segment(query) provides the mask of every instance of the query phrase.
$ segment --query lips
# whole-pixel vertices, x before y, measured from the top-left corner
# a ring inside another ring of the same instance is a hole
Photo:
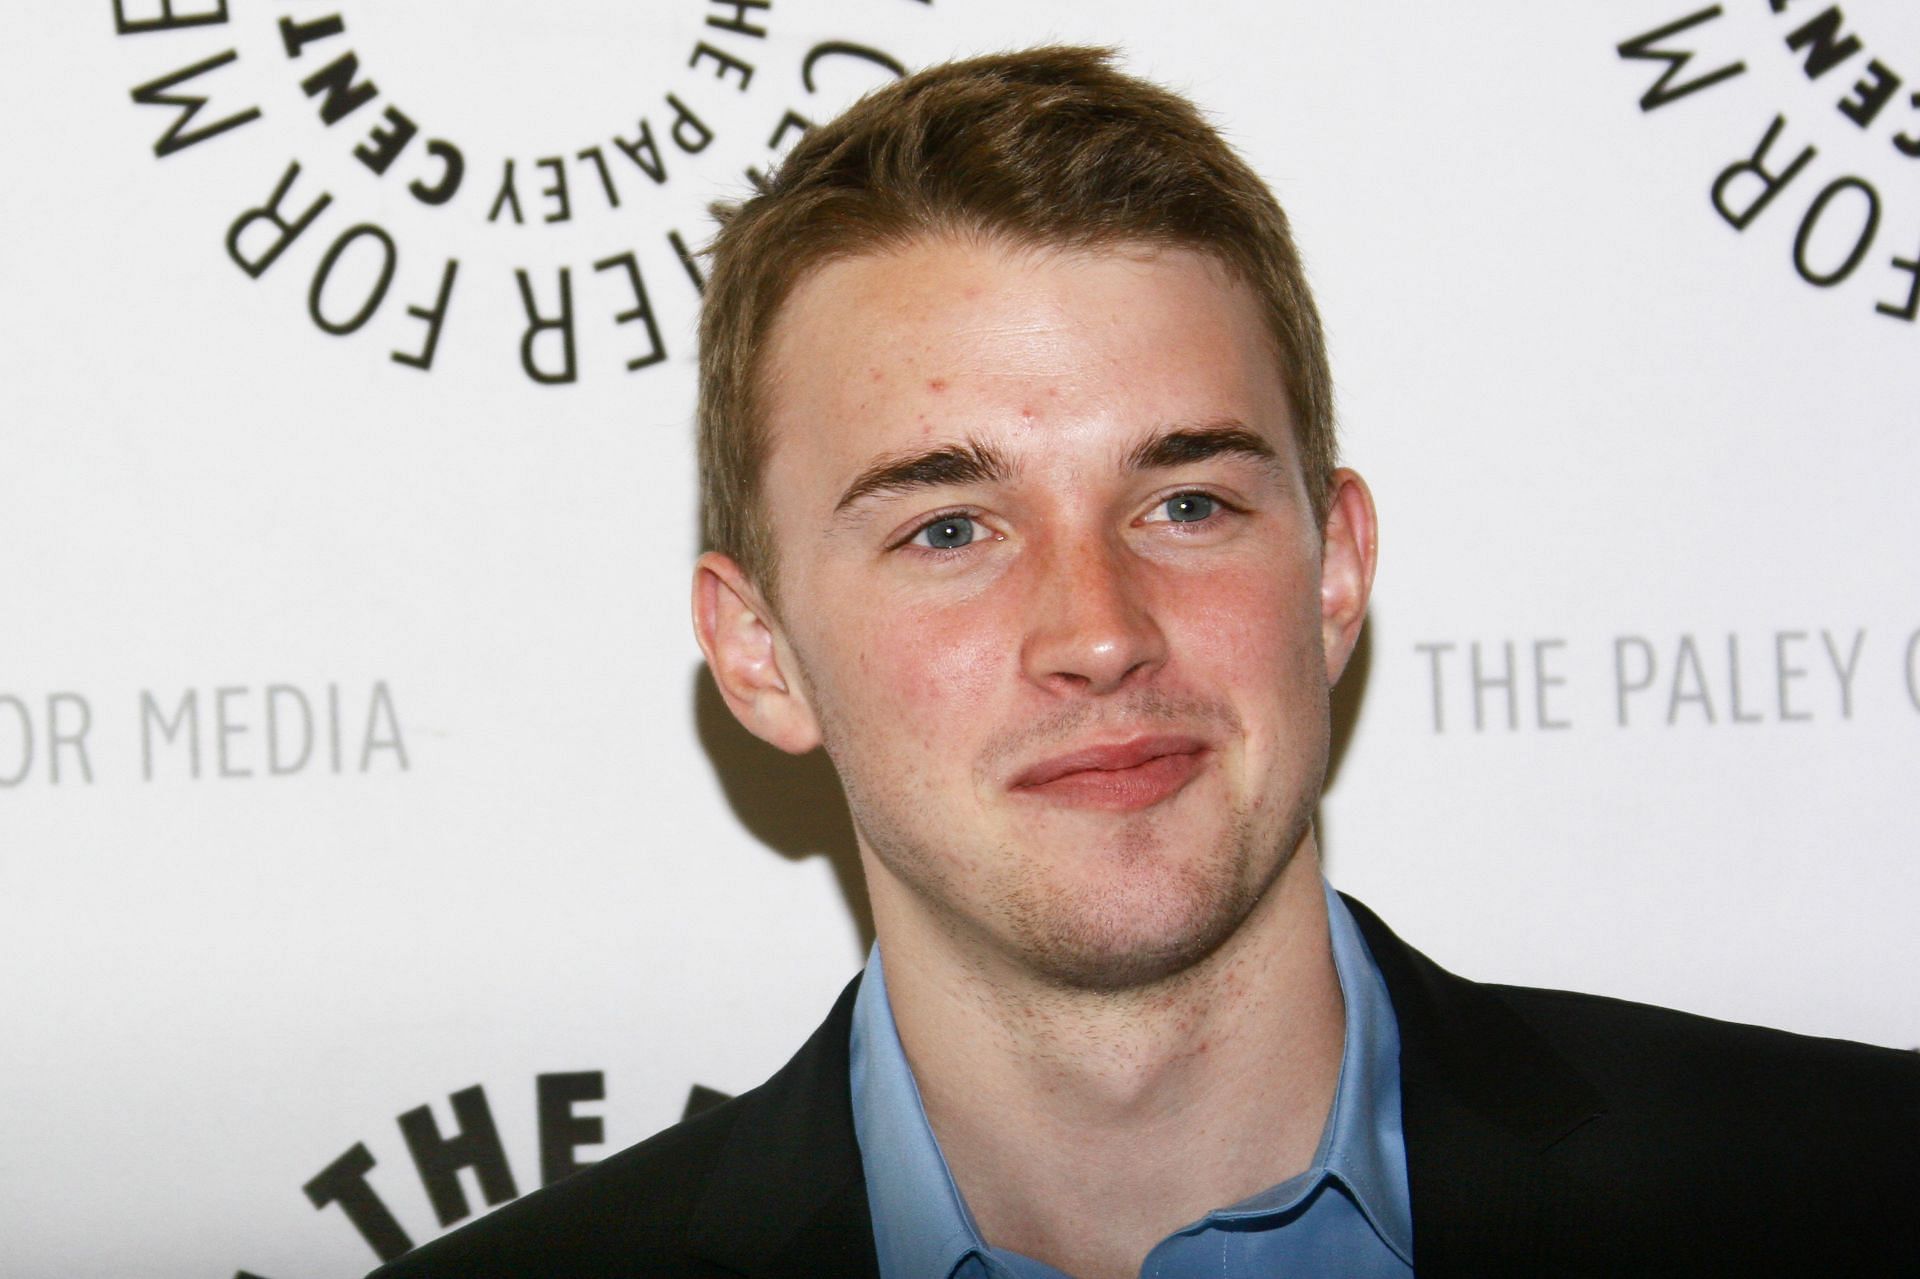
[[[1187,735],[1164,734],[1145,736],[1120,743],[1087,748],[1053,757],[1030,766],[1014,778],[1009,788],[1016,794],[1071,806],[1131,811],[1157,804],[1179,792],[1204,765],[1210,751],[1205,740]]]

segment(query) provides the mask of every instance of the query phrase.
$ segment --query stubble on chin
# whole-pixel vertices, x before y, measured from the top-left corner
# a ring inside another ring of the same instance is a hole
[[[840,766],[857,827],[881,869],[917,898],[931,921],[977,960],[1011,968],[1040,986],[1068,994],[1120,994],[1165,985],[1198,968],[1236,933],[1286,867],[1309,827],[1318,787],[1305,784],[1281,814],[1246,797],[1213,801],[1230,807],[1219,815],[1194,809],[1208,797],[1184,794],[1158,809],[1110,820],[1098,815],[1063,814],[1048,833],[1001,830],[991,846],[970,849],[937,842],[941,836],[966,837],[961,831],[929,829],[928,815],[939,811],[928,779],[902,770],[876,786],[841,757],[847,741],[830,732],[829,747]],[[1129,731],[1198,731],[1229,748],[1241,739],[1239,718],[1228,705],[1148,691],[1120,706],[1077,704],[990,742],[975,758],[975,794],[997,795],[1011,767],[1084,742],[1110,724]],[[1044,840],[1061,841],[1050,854]]]
[[[994,863],[1003,871],[994,896],[1012,960],[1033,979],[1063,992],[1116,993],[1153,986],[1193,967],[1215,951],[1245,919],[1270,880],[1256,869],[1262,851],[1252,815],[1236,806],[1221,814],[1194,810],[1205,798],[1184,792],[1161,807],[1128,816],[1060,814],[1045,836],[1055,847],[1038,841]],[[1231,754],[1244,736],[1239,716],[1229,703],[1149,689],[1120,702],[1072,704],[989,743],[977,762],[977,785],[1002,788],[1011,769],[1106,734],[1102,730],[1191,732],[1210,740],[1220,755]],[[1224,766],[1216,757],[1208,773]]]
[[[1255,840],[1245,815],[1234,814],[1213,847],[1202,852],[1179,844],[1178,822],[1153,821],[1121,831],[1110,847],[1094,851],[1081,873],[1070,879],[1027,862],[1019,865],[1001,893],[1001,912],[1021,966],[1041,984],[1064,992],[1119,993],[1159,985],[1207,959],[1237,930],[1264,891],[1267,880],[1254,872]],[[1089,850],[1076,850],[1076,858],[1088,858]]]
[[[1030,872],[1010,881],[1002,912],[1021,965],[1037,982],[1065,994],[1137,995],[1158,990],[1169,993],[1208,968],[1208,961],[1224,951],[1283,875],[1310,834],[1318,790],[1308,786],[1293,798],[1278,820],[1264,820],[1253,810],[1234,808],[1205,851],[1178,844],[1178,822],[1165,823],[1175,829],[1131,831],[1097,863],[1113,873],[1105,883],[1070,882]]]

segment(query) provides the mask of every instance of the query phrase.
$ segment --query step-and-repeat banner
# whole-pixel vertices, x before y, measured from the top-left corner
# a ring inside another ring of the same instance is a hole
[[[691,343],[710,199],[741,192],[811,125],[907,67],[1052,39],[1116,45],[1132,69],[1192,93],[1275,186],[1291,213],[1329,325],[1347,457],[1376,487],[1384,567],[1321,822],[1330,875],[1442,963],[1479,978],[1573,987],[1823,1035],[1920,1045],[1920,509],[1920,13],[1894,0],[1632,0],[1580,5],[1059,0],[568,0],[74,0],[11,12],[0,46],[0,363],[0,1273],[312,1279],[349,1276],[763,1078],[798,1043],[860,961],[868,936],[847,821],[824,763],[779,757],[735,728],[702,677],[684,603],[695,542]]]

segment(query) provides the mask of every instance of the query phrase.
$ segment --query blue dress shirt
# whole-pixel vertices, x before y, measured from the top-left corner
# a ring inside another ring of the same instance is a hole
[[[1412,1274],[1411,1215],[1401,1117],[1398,1027],[1383,980],[1346,906],[1328,886],[1325,895],[1333,955],[1345,1006],[1343,1053],[1333,1105],[1310,1169],[1246,1200],[1215,1210],[1157,1243],[1142,1262],[1141,1279],[1281,1279],[1327,1275],[1351,1279],[1404,1279]],[[857,995],[850,1041],[853,1108],[882,1279],[1071,1279],[1051,1266],[984,1242],[936,1142],[896,1030],[877,943]]]

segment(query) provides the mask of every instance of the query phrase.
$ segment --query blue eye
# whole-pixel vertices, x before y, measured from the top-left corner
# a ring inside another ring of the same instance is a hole
[[[932,522],[921,529],[913,539],[923,545],[936,549],[958,549],[973,542],[976,534],[976,527],[973,520],[966,516],[950,516]]]
[[[1205,494],[1190,493],[1177,495],[1162,504],[1167,517],[1171,522],[1197,522],[1206,520],[1214,514],[1217,504],[1213,498]]]

